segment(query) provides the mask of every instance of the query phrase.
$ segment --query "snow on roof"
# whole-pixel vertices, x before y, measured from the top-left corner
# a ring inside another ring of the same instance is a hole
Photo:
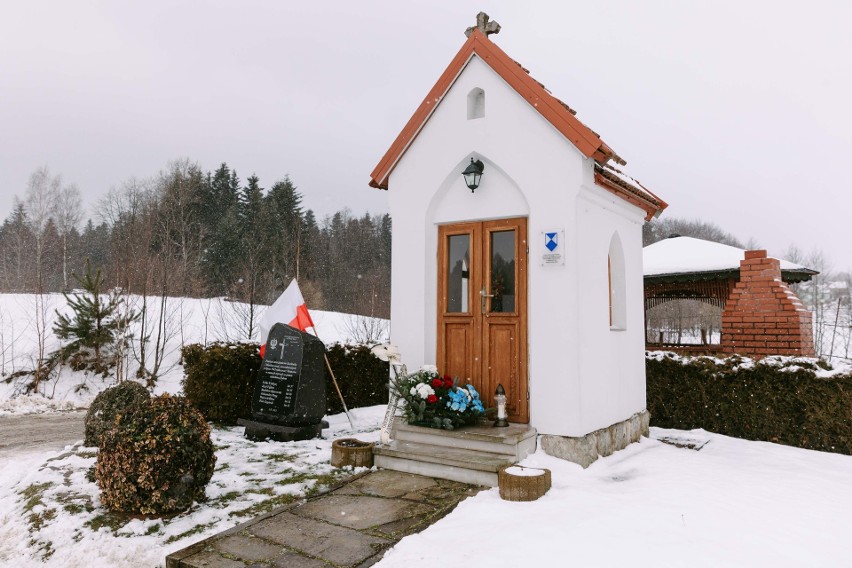
[[[647,220],[659,215],[668,205],[662,200],[637,180],[622,170],[617,168],[610,163],[596,163],[594,167],[597,174],[637,197],[642,201],[638,203],[631,201],[630,196],[626,196],[628,200],[644,209],[648,212]],[[606,183],[596,178],[596,183],[604,187],[608,187]]]
[[[644,276],[657,276],[684,273],[694,273],[739,270],[740,261],[744,259],[745,249],[690,237],[680,236],[665,239],[643,248]],[[782,271],[810,271],[806,267],[781,259],[780,263]]]

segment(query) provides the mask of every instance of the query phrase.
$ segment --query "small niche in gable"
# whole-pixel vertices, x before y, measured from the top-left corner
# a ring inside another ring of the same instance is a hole
[[[483,89],[477,87],[470,91],[467,98],[467,120],[481,118],[485,116],[485,94]]]

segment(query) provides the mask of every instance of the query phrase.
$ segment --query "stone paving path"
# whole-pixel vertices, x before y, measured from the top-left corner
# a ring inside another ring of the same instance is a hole
[[[419,532],[451,511],[461,500],[478,492],[481,488],[460,483],[387,470],[378,470],[357,476],[328,492],[305,501],[284,507],[167,556],[166,568],[236,568],[269,566],[294,568],[337,567],[368,567],[379,561],[385,552],[404,536]]]

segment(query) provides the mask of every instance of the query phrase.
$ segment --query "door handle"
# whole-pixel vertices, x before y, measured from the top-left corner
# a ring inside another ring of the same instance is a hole
[[[486,288],[483,287],[480,292],[481,298],[481,313],[486,315],[487,311],[486,298],[493,298],[495,295],[486,293]]]

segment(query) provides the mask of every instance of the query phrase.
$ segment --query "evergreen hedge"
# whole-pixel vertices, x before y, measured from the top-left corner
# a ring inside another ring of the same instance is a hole
[[[183,382],[184,395],[200,410],[207,420],[222,424],[235,425],[239,418],[251,418],[251,401],[254,385],[260,366],[259,345],[254,343],[218,343],[207,346],[194,344],[183,347],[182,355],[185,374]],[[345,345],[333,344],[326,349],[328,357],[348,409],[388,403],[389,365],[371,354],[370,347],[363,345]],[[327,414],[342,413],[342,404],[326,369],[326,388]]]
[[[335,344],[328,347],[327,351],[328,359],[348,408],[356,408],[388,403],[389,363],[381,360],[373,355],[368,345],[347,345]],[[342,404],[328,373],[326,371],[327,414],[335,414],[343,411]]]
[[[668,355],[646,359],[647,405],[653,426],[688,430],[698,428],[743,439],[773,442],[803,448],[852,455],[852,375],[836,375],[829,378],[817,377],[816,370],[826,365],[822,362],[769,358],[757,363],[737,357],[719,360],[706,357],[689,358]]]
[[[251,414],[250,408],[254,382],[260,366],[259,345],[255,343],[215,343],[210,345],[190,344],[182,348],[182,359],[185,373],[182,385],[184,395],[204,416],[206,420],[225,425],[236,425],[239,418],[250,418]]]

